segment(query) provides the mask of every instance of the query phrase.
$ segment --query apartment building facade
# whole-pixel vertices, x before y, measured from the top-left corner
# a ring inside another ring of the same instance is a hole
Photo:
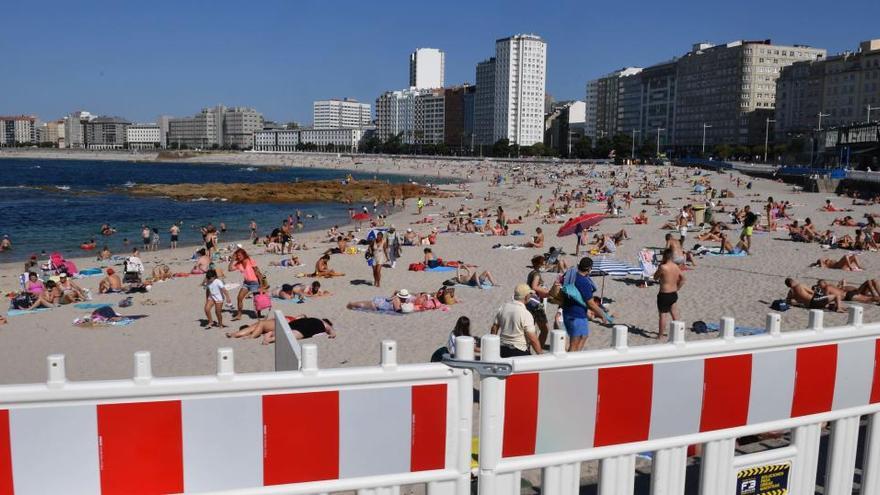
[[[512,144],[527,146],[543,141],[544,127],[544,107],[546,88],[546,63],[547,45],[540,36],[528,34],[521,34],[497,40],[495,57],[494,140],[507,139]]]
[[[420,89],[435,89],[444,87],[445,77],[445,53],[439,49],[433,48],[419,48],[409,55],[409,87]]]
[[[162,147],[161,132],[161,127],[157,124],[148,123],[146,124],[131,124],[126,129],[126,139],[127,147],[131,149],[150,149]]]
[[[357,128],[371,126],[371,105],[367,103],[361,103],[354,99],[344,98],[340,99],[321,100],[313,102],[313,128],[320,129]]]
[[[33,116],[20,115],[16,116],[0,116],[0,145],[7,146],[13,146],[19,144],[34,144],[38,142],[38,119]]]
[[[495,94],[495,71],[496,59],[492,57],[477,64],[476,69],[474,104],[474,123],[475,145],[490,145],[494,144]]]
[[[90,120],[84,124],[85,138],[84,147],[93,150],[103,150],[122,149],[126,146],[127,129],[132,123],[120,117],[100,116]]]

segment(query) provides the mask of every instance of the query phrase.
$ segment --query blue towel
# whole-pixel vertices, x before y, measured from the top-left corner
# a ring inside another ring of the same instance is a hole
[[[78,275],[88,277],[93,276],[97,276],[102,274],[102,270],[99,268],[90,268],[88,269],[80,270],[78,274]]]
[[[431,272],[447,272],[456,271],[456,267],[444,266],[437,266],[439,267],[432,268],[428,268],[424,271]]]
[[[99,308],[107,306],[113,307],[113,303],[78,303],[74,304],[74,308],[86,310]]]
[[[737,257],[744,257],[748,255],[745,251],[741,251],[736,253],[720,253],[716,251],[711,250],[706,253],[707,255],[714,256]]]
[[[735,336],[744,336],[757,335],[767,333],[767,328],[751,327],[745,327],[735,326]],[[707,332],[715,332],[720,331],[720,323],[710,323],[706,322]]]
[[[271,301],[276,301],[280,303],[304,303],[305,301],[304,299],[300,298],[296,298],[286,299],[273,296]]]
[[[13,309],[8,310],[7,316],[15,316],[29,314],[48,310],[51,308],[38,308],[33,310]]]

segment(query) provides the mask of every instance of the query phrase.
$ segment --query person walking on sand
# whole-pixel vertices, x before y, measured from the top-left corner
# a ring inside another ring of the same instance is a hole
[[[244,300],[249,293],[254,294],[260,291],[261,285],[260,281],[262,277],[254,260],[248,256],[247,252],[243,249],[239,248],[233,254],[228,267],[228,271],[240,271],[243,276],[243,283],[237,295],[237,311],[231,321],[236,321],[241,319]]]
[[[227,326],[223,324],[222,316],[223,302],[231,303],[230,297],[224,283],[218,278],[215,270],[208,270],[206,273],[205,282],[206,292],[205,290],[206,300],[204,310],[207,320],[204,327],[217,327],[224,328]],[[212,321],[215,313],[217,321]],[[212,308],[214,313],[212,315]]]
[[[425,205],[424,201],[420,196],[417,200],[417,205],[418,215],[421,215],[423,209]]]
[[[666,334],[666,330],[669,324],[669,317],[671,316],[673,321],[678,320],[680,316],[677,308],[678,292],[685,283],[685,277],[679,266],[675,261],[672,249],[666,248],[663,253],[662,263],[658,268],[653,278],[659,282],[660,286],[657,298],[657,306],[659,314],[659,323],[658,340],[662,339]]]

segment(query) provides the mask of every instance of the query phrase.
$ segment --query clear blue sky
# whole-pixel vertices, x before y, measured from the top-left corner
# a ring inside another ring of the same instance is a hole
[[[5,1],[0,11],[0,114],[35,114],[46,121],[78,109],[152,122],[158,114],[188,115],[213,104],[253,106],[271,120],[310,122],[312,100],[348,96],[372,103],[382,91],[408,85],[408,54],[416,47],[435,47],[446,51],[446,84],[474,81],[475,64],[493,54],[495,39],[522,32],[541,34],[548,43],[548,91],[557,99],[583,99],[585,81],[625,65],[648,65],[684,53],[694,41],[726,42],[737,39],[770,39],[783,44],[807,44],[828,49],[830,53],[855,49],[860,40],[880,37],[880,0],[853,0],[845,3],[813,0],[715,2],[710,0],[648,1],[606,1],[482,0],[427,2],[367,0],[175,1]]]

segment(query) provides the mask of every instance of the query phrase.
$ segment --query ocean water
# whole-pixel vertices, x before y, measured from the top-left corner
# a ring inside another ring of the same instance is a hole
[[[0,163],[0,235],[8,235],[13,243],[13,250],[0,253],[0,263],[24,259],[33,254],[56,251],[70,257],[88,254],[78,246],[89,239],[95,239],[99,248],[105,244],[115,253],[130,250],[123,241],[127,238],[133,247],[141,243],[141,225],[159,228],[162,249],[168,246],[168,230],[174,222],[183,222],[179,245],[195,245],[202,242],[198,227],[210,222],[219,228],[220,222],[226,223],[227,232],[220,237],[221,242],[248,238],[250,219],[256,220],[259,232],[264,235],[298,210],[302,213],[305,230],[315,230],[348,223],[348,205],[334,203],[256,204],[238,204],[211,200],[177,201],[166,198],[131,197],[118,190],[134,184],[281,182],[303,180],[344,179],[348,171],[293,167],[278,169],[215,164],[149,163],[110,161],[2,159]],[[399,175],[352,172],[354,178],[387,180],[396,183],[418,178]],[[100,228],[106,222],[118,231],[113,236],[101,236]]]

